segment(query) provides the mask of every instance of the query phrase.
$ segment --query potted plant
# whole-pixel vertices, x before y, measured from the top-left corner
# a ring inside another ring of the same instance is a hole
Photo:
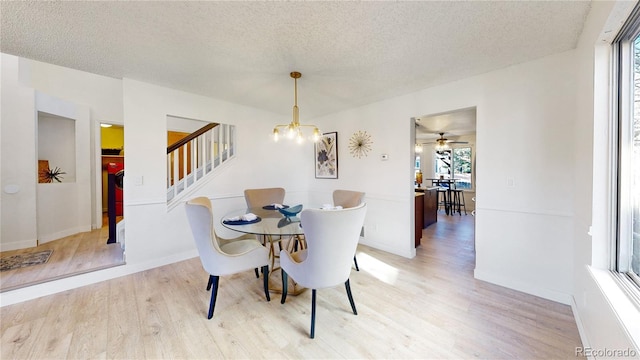
[[[55,180],[56,182],[60,183],[63,178],[62,175],[67,174],[58,167],[53,168],[55,169],[46,168],[48,169],[42,170],[42,177],[46,183],[51,183]]]

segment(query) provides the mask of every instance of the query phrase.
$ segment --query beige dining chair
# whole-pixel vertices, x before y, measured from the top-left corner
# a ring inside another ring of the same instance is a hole
[[[259,188],[257,189],[248,189],[244,190],[244,194],[246,203],[248,208],[255,208],[262,207],[267,205],[276,204],[283,204],[285,195],[285,188]]]
[[[300,217],[306,240],[306,249],[291,253],[285,250],[280,251],[280,262],[282,278],[282,294],[281,303],[284,304],[286,300],[288,279],[289,275],[298,285],[312,289],[311,328],[309,337],[314,338],[315,332],[316,300],[316,289],[331,287],[344,283],[353,314],[358,315],[350,287],[349,278],[351,271],[351,259],[357,245],[366,214],[366,204],[362,203],[357,207],[328,211],[320,209],[306,209],[301,212]]]
[[[285,195],[285,188],[256,188],[254,189],[245,189],[244,194],[245,200],[248,208],[260,208],[264,206],[275,204],[283,204]],[[257,235],[256,236],[263,245],[267,245],[266,237]],[[277,243],[281,246],[279,242]]]
[[[212,290],[208,315],[208,319],[212,318],[216,302],[220,276],[233,274],[254,268],[258,277],[257,267],[261,267],[263,274],[263,283],[266,299],[270,301],[268,286],[269,260],[269,250],[253,237],[242,236],[234,239],[219,239],[216,235],[213,223],[213,214],[210,200],[205,197],[198,197],[188,201],[185,205],[187,216],[203,268],[209,273],[209,280],[206,291]]]
[[[340,206],[344,208],[348,208],[355,207],[361,204],[364,200],[365,193],[356,191],[346,190],[341,190],[339,189],[334,191],[332,195],[334,206]],[[356,270],[359,271],[359,267],[355,253],[353,259]]]

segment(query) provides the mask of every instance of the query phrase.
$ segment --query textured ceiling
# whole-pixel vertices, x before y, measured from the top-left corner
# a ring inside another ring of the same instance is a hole
[[[420,142],[425,141],[432,141],[440,137],[439,133],[444,133],[445,137],[450,138],[465,135],[475,134],[476,130],[476,108],[469,108],[465,109],[459,109],[449,112],[441,114],[433,114],[428,116],[418,117],[415,118],[416,128],[416,140]]]
[[[591,3],[580,1],[463,1],[387,2],[62,2],[2,1],[0,6],[0,48],[2,52],[116,78],[124,77],[204,95],[288,115],[293,104],[293,81],[288,74],[294,69],[303,73],[298,82],[301,119],[323,115],[531,60],[575,48]]]

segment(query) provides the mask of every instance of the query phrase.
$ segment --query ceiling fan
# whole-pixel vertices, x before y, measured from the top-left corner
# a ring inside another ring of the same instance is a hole
[[[448,139],[444,137],[444,132],[439,132],[440,138],[436,139],[434,143],[432,144],[436,144],[435,146],[435,150],[438,151],[446,150],[450,148],[448,144],[468,144],[468,142],[466,141],[456,141],[448,140]]]

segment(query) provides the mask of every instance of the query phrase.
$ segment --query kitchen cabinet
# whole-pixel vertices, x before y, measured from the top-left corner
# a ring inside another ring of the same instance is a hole
[[[419,247],[421,239],[424,220],[424,203],[425,193],[415,192],[415,247]]]
[[[438,198],[437,188],[430,188],[425,190],[424,195],[424,200],[423,223],[423,229],[434,223],[437,222]]]

